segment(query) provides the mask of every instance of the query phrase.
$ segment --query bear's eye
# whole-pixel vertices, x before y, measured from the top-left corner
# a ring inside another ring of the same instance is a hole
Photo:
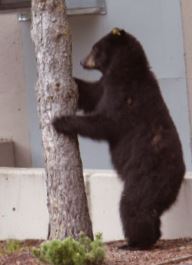
[[[98,57],[100,53],[98,47],[94,46],[92,49],[92,53],[94,57]]]
[[[94,45],[92,49],[94,53],[97,53],[98,49],[96,46],[95,47]]]

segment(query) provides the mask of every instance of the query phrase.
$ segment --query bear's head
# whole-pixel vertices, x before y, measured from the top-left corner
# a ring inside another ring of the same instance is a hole
[[[141,44],[137,40],[135,37],[123,30],[115,27],[112,31],[102,38],[93,46],[91,51],[87,57],[80,63],[86,69],[95,69],[100,71],[104,73],[111,67],[115,66],[116,68],[123,64],[124,66],[128,65],[129,67],[133,67],[136,65],[144,65],[145,68],[148,63],[146,57]]]

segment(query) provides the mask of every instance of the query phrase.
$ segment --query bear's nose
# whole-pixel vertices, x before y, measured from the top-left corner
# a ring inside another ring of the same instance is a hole
[[[90,53],[85,59],[80,62],[80,63],[83,67],[87,69],[91,69],[95,68],[95,62],[94,57],[92,53]]]

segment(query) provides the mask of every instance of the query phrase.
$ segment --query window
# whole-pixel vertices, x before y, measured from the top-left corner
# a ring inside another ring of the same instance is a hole
[[[106,9],[105,0],[66,0],[66,2],[68,13],[69,15],[88,14],[104,14],[106,13]],[[0,11],[13,11],[20,10],[26,8],[30,8],[31,4],[31,0],[0,0]]]

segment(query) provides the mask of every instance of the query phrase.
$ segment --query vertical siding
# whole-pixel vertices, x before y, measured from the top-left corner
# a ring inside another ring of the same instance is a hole
[[[192,1],[190,0],[181,0],[181,4],[183,21],[183,32],[184,40],[185,54],[185,58],[187,77],[188,94],[188,98],[190,113],[190,118],[191,130],[192,128],[192,33],[191,29],[192,21]]]
[[[182,142],[187,169],[191,170],[190,130],[189,123],[188,98],[188,93],[186,83],[186,73],[184,57],[182,22],[180,0],[164,1],[166,0],[147,0],[143,1],[135,0],[121,0],[117,1],[107,0],[107,15],[103,16],[78,16],[70,18],[73,37],[73,57],[74,75],[83,78],[93,80],[99,77],[99,73],[94,71],[92,72],[86,71],[81,68],[79,63],[82,58],[87,54],[94,42],[113,28],[117,26],[125,29],[135,35],[141,41],[148,56],[151,66],[157,77],[160,83],[163,95],[178,129]],[[111,166],[107,145],[104,143],[96,143],[90,140],[84,139],[80,139],[80,144],[84,167],[87,168],[110,168]],[[33,114],[35,107],[34,101],[31,90],[34,85],[34,54],[30,45],[26,45],[24,55],[25,65],[28,65],[25,69],[28,73],[28,83],[29,112]],[[33,166],[41,165],[42,159],[40,145],[40,133],[37,125],[37,119],[29,115],[31,130],[32,153],[34,158]],[[21,23],[21,28],[25,27],[25,31],[22,32],[23,43],[29,42],[29,34],[26,34],[26,30],[30,31],[30,23],[23,25]]]

